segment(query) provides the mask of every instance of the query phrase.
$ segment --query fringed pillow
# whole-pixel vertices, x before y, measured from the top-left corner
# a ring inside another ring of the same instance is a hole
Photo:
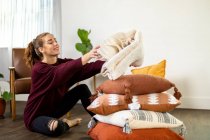
[[[133,140],[184,140],[184,138],[180,136],[173,131],[167,128],[146,129],[138,129],[132,130],[132,133],[128,134],[124,133],[121,127],[116,126],[104,123],[98,122],[96,126],[88,131],[87,134],[94,140]]]
[[[132,105],[137,105],[137,109],[147,110],[161,112],[165,112],[170,111],[176,108],[180,103],[180,101],[178,100],[172,95],[168,93],[151,93],[153,94],[138,95],[132,96],[132,102],[133,104],[127,104],[125,101],[125,95],[113,94],[104,94],[96,98],[87,108],[90,111],[96,114],[107,115],[108,115],[115,112],[123,110],[132,109]]]
[[[175,99],[180,99],[181,95],[181,94],[176,87],[175,84],[164,78],[163,78],[156,76],[149,75],[143,74],[138,74],[134,75],[125,75],[115,80],[107,80],[97,87],[96,92],[110,94],[119,94],[126,95],[125,99],[127,103],[131,103],[131,95],[137,95],[153,93],[160,93],[165,91],[173,87],[175,92],[174,95],[177,98]]]

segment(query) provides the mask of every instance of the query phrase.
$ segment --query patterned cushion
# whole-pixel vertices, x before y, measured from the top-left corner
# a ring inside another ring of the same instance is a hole
[[[134,74],[146,74],[150,75],[159,76],[164,78],[165,76],[165,70],[166,64],[166,60],[163,60],[157,64],[152,65],[144,67],[135,67],[131,68],[131,73]]]
[[[167,128],[146,129],[138,129],[132,130],[132,133],[128,134],[124,133],[122,130],[122,128],[112,125],[104,123],[99,122],[94,128],[90,129],[87,133],[93,140],[131,140],[184,140],[184,138],[180,136],[173,131]]]
[[[180,101],[178,100],[172,95],[168,93],[154,93],[152,94],[148,94],[142,95],[132,96],[132,102],[140,105],[138,109],[155,111],[160,112],[165,112],[173,110],[177,106],[180,104]],[[90,112],[91,111],[96,114],[108,115],[117,111],[129,109],[129,105],[126,103],[124,99],[125,97],[124,95],[114,94],[103,94],[95,99],[87,108]]]
[[[168,113],[164,113],[151,111],[139,110],[125,110],[117,112],[106,116],[97,114],[93,117],[95,118],[101,122],[102,122],[122,127],[125,125],[126,120],[128,120],[129,125],[131,129],[150,128],[175,128],[179,127],[184,126],[183,122],[179,120],[170,114]]]

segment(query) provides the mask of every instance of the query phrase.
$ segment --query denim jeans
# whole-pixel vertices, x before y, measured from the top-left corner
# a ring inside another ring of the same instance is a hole
[[[49,116],[39,116],[33,120],[32,125],[32,130],[35,132],[41,133],[45,135],[52,136],[58,136],[69,130],[69,128],[68,124],[58,119],[59,118],[66,114],[69,110],[71,110],[78,101],[81,100],[81,102],[84,108],[91,116],[95,115],[95,114],[87,110],[87,106],[91,105],[90,104],[90,102],[89,98],[91,95],[91,93],[89,89],[86,84],[81,84],[68,91],[64,96],[61,103],[57,107],[53,113]],[[50,129],[48,125],[51,120],[58,120],[58,125],[55,131],[50,131]]]

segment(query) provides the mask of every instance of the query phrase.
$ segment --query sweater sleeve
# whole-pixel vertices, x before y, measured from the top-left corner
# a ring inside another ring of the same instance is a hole
[[[85,65],[83,67],[80,73],[79,79],[77,80],[81,81],[89,78],[99,73],[100,73],[102,67],[105,62],[103,61],[97,60],[99,61],[88,63]]]
[[[56,65],[51,65],[40,62],[34,69],[34,72],[35,74],[32,73],[32,75],[35,81],[40,81],[36,83],[43,84],[45,84],[42,86],[50,88],[55,87],[56,87],[65,83],[71,79],[75,74],[82,70],[83,66],[81,60],[81,58],[78,58],[78,59],[66,61],[66,62]]]

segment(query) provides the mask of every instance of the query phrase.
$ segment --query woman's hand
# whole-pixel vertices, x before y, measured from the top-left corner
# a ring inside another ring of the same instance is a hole
[[[96,51],[101,47],[99,46],[98,46],[94,48],[89,52],[84,55],[83,54],[82,60],[82,64],[85,65],[89,60],[93,58],[100,59],[101,57],[101,55]]]

